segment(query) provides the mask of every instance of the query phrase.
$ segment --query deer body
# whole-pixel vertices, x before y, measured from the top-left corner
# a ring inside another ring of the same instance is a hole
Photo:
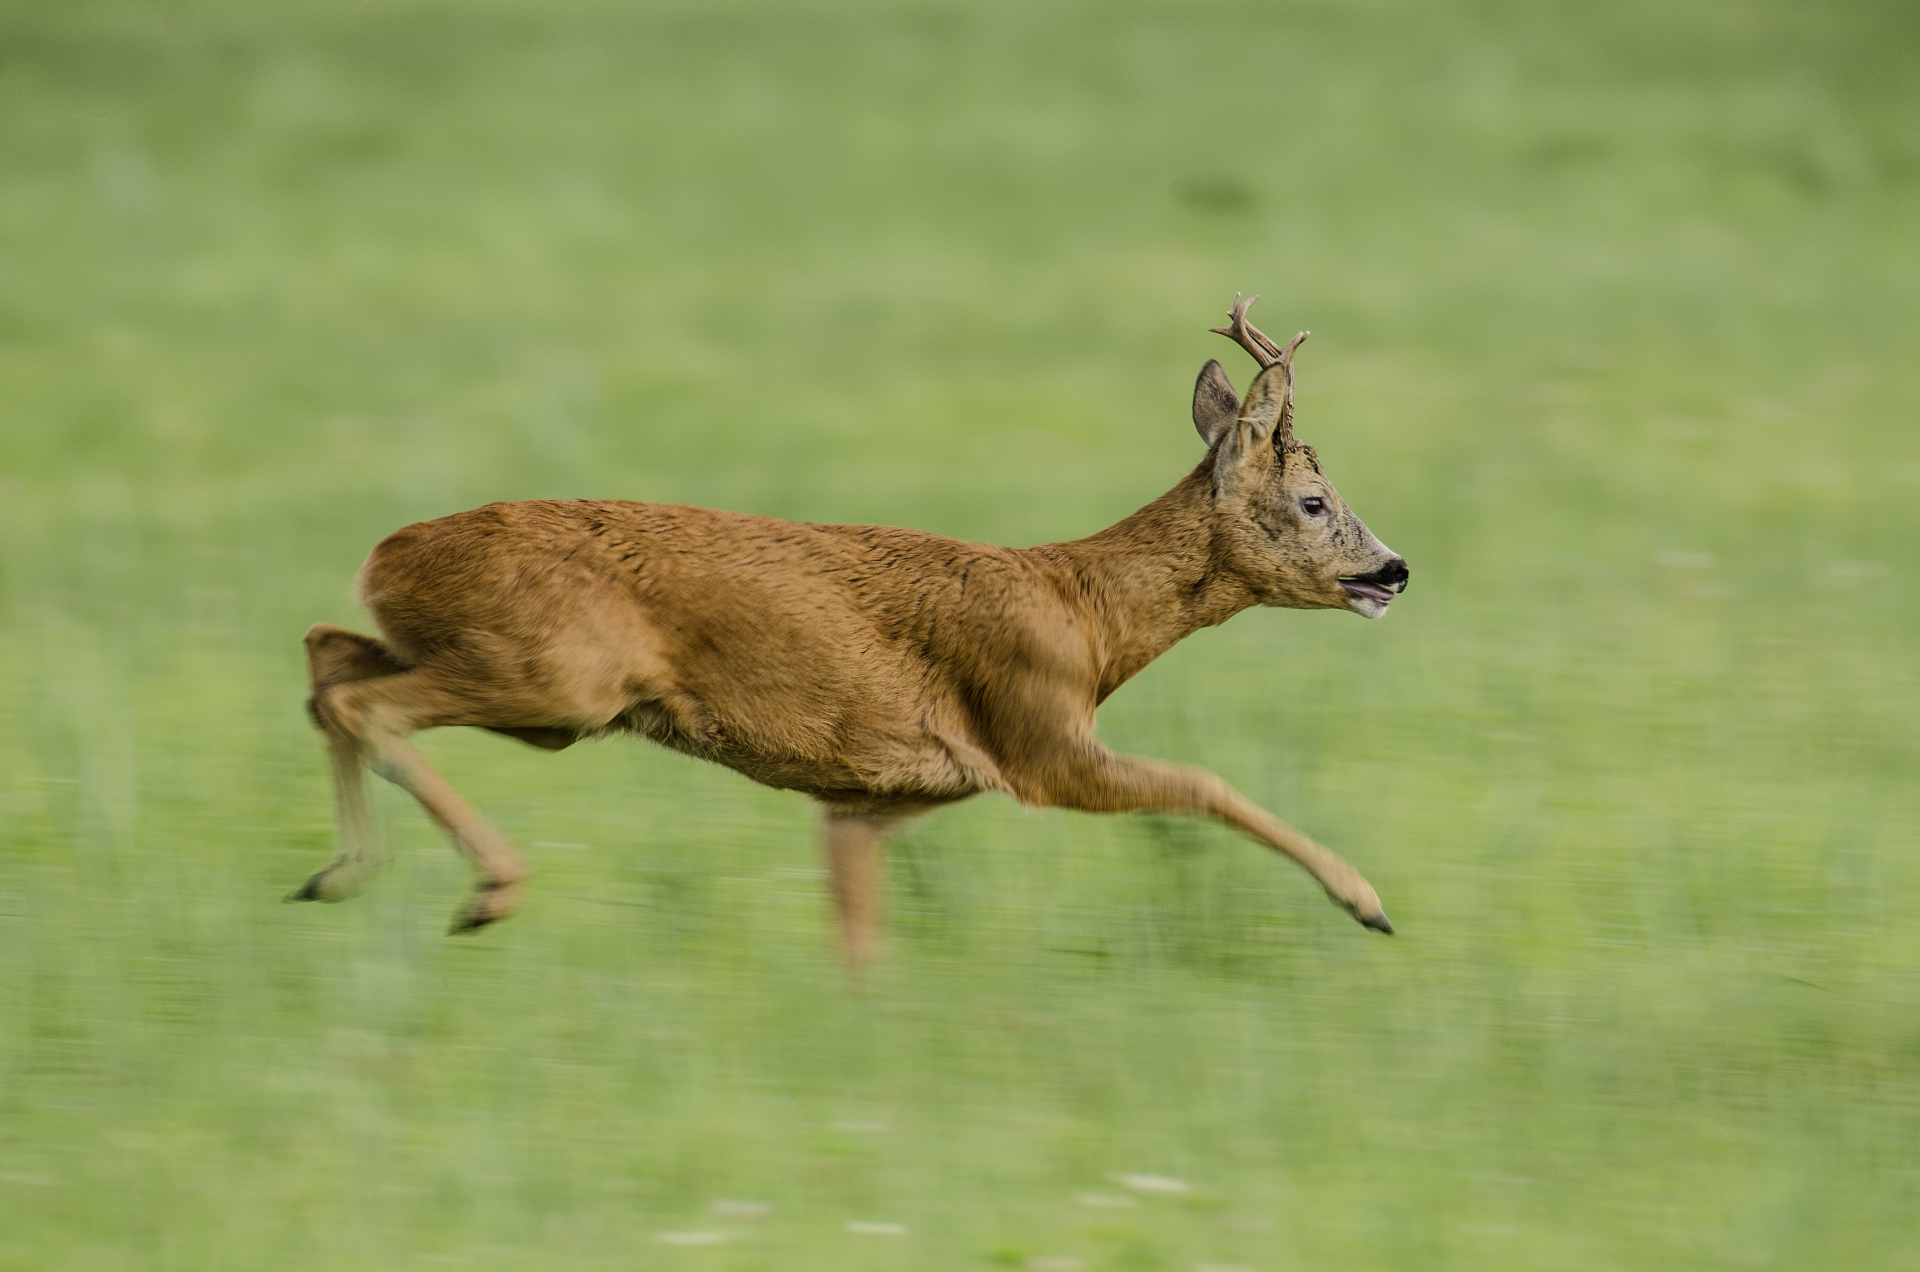
[[[1215,362],[1202,373],[1194,414],[1210,455],[1169,493],[1106,531],[1078,541],[1014,551],[893,527],[803,524],[689,507],[609,501],[532,501],[497,504],[401,529],[373,550],[358,588],[385,641],[322,624],[307,633],[315,718],[331,743],[342,832],[341,855],[295,897],[334,900],[356,893],[375,870],[360,778],[362,760],[414,793],[481,870],[480,889],[454,927],[471,928],[511,914],[527,871],[509,842],[462,801],[405,739],[419,729],[458,725],[485,727],[555,751],[581,738],[627,731],[817,800],[844,949],[859,965],[878,941],[881,840],[903,818],[992,789],[1034,805],[1105,811],[1180,811],[1213,816],[1293,857],[1363,924],[1391,932],[1374,891],[1349,864],[1203,771],[1115,754],[1094,739],[1094,708],[1179,639],[1256,604],[1353,608],[1372,617],[1405,582],[1406,567],[1346,513],[1306,449],[1276,426],[1291,420],[1290,359],[1276,356],[1241,407]],[[1292,532],[1301,513],[1269,495],[1291,468],[1328,525],[1317,537]],[[1274,347],[1241,340],[1265,362]]]

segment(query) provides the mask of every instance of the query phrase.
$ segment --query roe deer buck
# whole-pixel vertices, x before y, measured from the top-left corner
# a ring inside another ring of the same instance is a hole
[[[1408,582],[1408,566],[1373,536],[1324,477],[1314,450],[1292,437],[1292,359],[1306,332],[1282,349],[1249,324],[1238,296],[1225,329],[1262,367],[1242,403],[1216,360],[1207,362],[1196,383],[1192,415],[1209,455],[1171,491],[1116,525],[1082,540],[1013,550],[891,527],[804,524],[705,509],[605,500],[504,502],[400,529],[377,546],[359,574],[358,591],[385,642],[322,623],[307,632],[312,715],[329,742],[338,805],[341,850],[291,898],[334,901],[356,893],[374,872],[361,763],[414,794],[479,870],[478,890],[453,923],[457,933],[510,916],[528,872],[511,843],[464,802],[406,739],[415,730],[475,725],[554,751],[581,739],[625,730],[816,800],[843,951],[859,967],[879,940],[881,841],[905,817],[985,791],[1003,791],[1030,805],[1101,811],[1181,812],[1210,816],[1293,858],[1365,927],[1393,932],[1374,890],[1352,865],[1204,771],[1110,752],[1094,738],[1095,707],[1175,642],[1253,605],[1346,609],[1377,619]]]

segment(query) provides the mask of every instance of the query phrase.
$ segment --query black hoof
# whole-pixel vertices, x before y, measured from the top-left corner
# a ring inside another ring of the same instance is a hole
[[[1368,917],[1364,917],[1359,920],[1363,926],[1386,935],[1395,935],[1395,930],[1383,911]]]
[[[512,916],[518,907],[519,889],[524,879],[507,880],[481,880],[467,905],[457,913],[449,929],[449,935],[463,934]]]
[[[510,911],[503,912],[495,909],[491,902],[491,889],[483,887],[475,895],[468,904],[455,914],[447,933],[456,936],[472,932],[490,925],[509,915]]]

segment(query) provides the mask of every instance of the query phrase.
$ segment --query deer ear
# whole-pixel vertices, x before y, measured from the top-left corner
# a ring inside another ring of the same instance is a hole
[[[1284,368],[1276,365],[1261,372],[1252,384],[1233,421],[1226,429],[1216,453],[1216,470],[1223,476],[1253,461],[1258,456],[1272,453],[1270,445],[1277,427],[1283,419],[1286,395]]]
[[[1287,395],[1287,381],[1286,368],[1278,364],[1263,370],[1251,385],[1237,418],[1250,429],[1250,442],[1256,445],[1268,442],[1285,414]]]
[[[1192,416],[1195,429],[1210,448],[1240,415],[1240,401],[1218,360],[1209,360],[1202,369],[1195,384],[1192,406]]]

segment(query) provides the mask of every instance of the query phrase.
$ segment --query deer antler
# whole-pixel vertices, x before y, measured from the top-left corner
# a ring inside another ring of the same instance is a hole
[[[1231,338],[1254,357],[1263,370],[1278,365],[1282,368],[1284,380],[1284,395],[1282,415],[1275,431],[1276,438],[1284,445],[1292,441],[1291,427],[1293,412],[1293,377],[1292,364],[1294,353],[1311,332],[1301,330],[1284,349],[1247,321],[1246,313],[1259,298],[1257,294],[1244,299],[1238,292],[1229,314],[1230,326],[1208,329],[1212,332]]]

